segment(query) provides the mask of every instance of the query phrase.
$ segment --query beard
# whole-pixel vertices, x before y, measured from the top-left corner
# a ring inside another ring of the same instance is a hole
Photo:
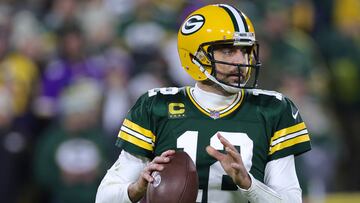
[[[238,70],[234,71],[229,72],[231,73],[226,73],[218,71],[216,73],[216,79],[226,84],[228,84],[234,86],[240,87],[241,84],[245,84],[246,83],[248,78],[247,78],[248,69],[246,68],[247,70],[243,70],[243,68],[239,68],[240,72]]]

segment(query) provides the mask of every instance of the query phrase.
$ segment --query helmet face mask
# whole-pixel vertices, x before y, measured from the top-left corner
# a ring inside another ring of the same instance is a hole
[[[195,80],[200,81],[209,79],[213,82],[218,84],[228,92],[234,93],[239,91],[243,88],[255,88],[257,85],[257,80],[261,64],[259,61],[259,46],[255,38],[254,30],[251,22],[245,15],[233,7],[223,4],[217,4],[204,7],[190,14],[180,29],[178,35],[178,46],[179,56],[183,67]],[[226,47],[238,48],[243,51],[247,62],[242,64],[238,63],[231,63],[227,61],[222,61],[214,59],[214,51]],[[221,65],[233,66],[237,67],[238,81],[236,84],[227,82],[217,77],[217,66]]]
[[[200,45],[199,49],[193,59],[197,61],[202,66],[212,67],[210,74],[219,82],[232,87],[237,88],[255,88],[257,85],[257,81],[259,69],[261,65],[258,58],[258,52],[259,46],[256,41],[255,44],[251,46],[233,45],[235,44],[234,40],[223,40],[219,41],[204,43]],[[214,51],[228,48],[233,49],[241,49],[246,59],[246,63],[232,63],[225,61],[217,60],[215,57]],[[237,68],[238,82],[237,84],[231,83],[224,81],[217,77],[217,64],[221,64],[229,66],[233,66]],[[206,57],[206,61],[210,61],[211,66],[200,61],[204,61],[203,57]],[[250,84],[248,83],[251,78],[252,80]],[[256,73],[252,76],[252,75],[253,73]]]

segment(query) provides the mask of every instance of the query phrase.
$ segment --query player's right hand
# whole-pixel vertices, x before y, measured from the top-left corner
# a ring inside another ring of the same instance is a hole
[[[150,183],[154,180],[152,176],[151,177],[152,172],[157,171],[162,171],[164,168],[163,164],[168,163],[170,160],[169,156],[171,156],[175,154],[175,150],[168,150],[164,152],[159,156],[156,156],[152,161],[148,163],[141,173],[137,181],[129,185],[128,192],[129,197],[131,201],[136,202],[142,198],[145,195],[148,183]]]
[[[218,132],[217,136],[220,141],[223,145],[227,153],[222,153],[218,151],[214,148],[210,146],[207,147],[206,150],[210,156],[211,156],[218,160],[225,171],[228,175],[232,178],[233,182],[243,189],[247,189],[250,188],[251,184],[251,179],[243,163],[241,155],[233,145],[219,133]]]

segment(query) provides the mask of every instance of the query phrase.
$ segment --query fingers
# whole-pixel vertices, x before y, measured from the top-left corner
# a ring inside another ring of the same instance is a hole
[[[146,167],[144,168],[139,177],[138,180],[129,186],[129,197],[133,197],[130,199],[140,199],[143,195],[146,190],[148,183],[152,183],[155,179],[150,175],[155,171],[162,171],[164,168],[164,164],[168,163],[170,160],[169,156],[173,155],[176,152],[173,150],[168,150],[164,152],[159,156],[155,157],[152,161],[148,163]]]
[[[155,157],[151,162],[152,163],[158,164],[162,164],[170,162],[170,160],[169,156],[171,156],[175,154],[175,150],[168,150],[164,152],[159,156]]]
[[[222,161],[220,160],[224,159],[224,157],[225,155],[218,151],[214,148],[210,146],[207,146],[206,149],[207,153],[211,156],[218,160],[218,161]]]
[[[242,165],[243,167],[243,163],[241,155],[235,147],[226,139],[219,133],[217,133],[217,136],[220,141],[223,145],[227,154],[224,154],[218,151],[209,145],[206,149],[207,153],[219,161],[221,161],[227,158],[231,158],[228,160],[232,160],[231,162],[237,166],[240,166],[238,167],[234,167],[232,168],[237,169],[241,168]]]
[[[152,161],[151,163],[161,164],[166,163],[168,163],[170,161],[169,157],[157,156],[159,157],[155,157]]]
[[[150,171],[144,171],[142,175],[142,178],[146,180],[147,182],[151,183],[153,181],[153,177],[151,176]]]
[[[164,168],[164,166],[160,164],[152,162],[150,162],[145,168],[142,175],[143,178],[147,180],[145,181],[151,182],[153,181],[153,177],[151,175],[152,172],[155,171],[162,171]]]
[[[218,160],[219,161],[221,161],[225,159],[227,155],[230,156],[234,163],[236,163],[243,164],[241,156],[235,148],[235,151],[226,146],[225,150],[227,151],[227,154],[224,154],[222,153],[210,146],[207,146],[206,149],[207,153],[211,156]]]
[[[220,141],[224,146],[225,148],[227,147],[231,148],[231,149],[236,151],[236,148],[226,139],[219,133],[217,133],[217,136]]]
[[[159,156],[155,157],[145,168],[143,171],[142,177],[148,182],[152,182],[153,181],[153,177],[151,175],[153,171],[161,171],[164,169],[164,165],[163,164],[170,162],[170,160],[169,156],[175,154],[175,150],[168,150],[164,152]]]
[[[217,133],[218,138],[223,145],[225,149],[235,161],[241,160],[241,156],[240,155],[234,146],[226,139],[219,133]],[[210,146],[207,146],[206,149],[209,155],[220,161],[224,159],[226,155],[222,153]]]
[[[166,150],[168,151],[164,151],[161,155],[163,157],[167,157],[175,154],[175,150]]]
[[[233,158],[235,162],[240,163],[242,163],[242,159],[241,154],[235,149],[237,148],[232,149],[228,147],[225,148],[225,149],[228,154]]]
[[[142,175],[142,176],[146,181],[151,183],[153,181],[153,177],[151,175],[153,171],[162,171],[164,168],[164,166],[160,164],[152,162],[150,162],[144,169]]]

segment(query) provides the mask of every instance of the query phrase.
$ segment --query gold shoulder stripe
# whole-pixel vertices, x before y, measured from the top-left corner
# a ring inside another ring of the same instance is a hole
[[[127,119],[125,119],[123,123],[123,125],[130,129],[139,133],[151,139],[154,143],[155,141],[156,136],[149,130],[142,127],[135,123],[134,123],[131,121]]]
[[[131,135],[125,132],[121,131],[120,132],[118,136],[119,137],[135,145],[150,151],[153,151],[153,146],[150,144]]]
[[[304,122],[297,124],[293,126],[286,128],[280,130],[275,132],[271,139],[270,143],[271,143],[275,140],[283,136],[299,131],[305,129],[306,127]]]
[[[270,148],[269,155],[270,155],[276,152],[281,150],[292,146],[303,142],[310,141],[310,139],[309,134],[304,134],[306,135],[299,136],[292,139],[287,140],[283,142],[279,143],[276,145]]]

